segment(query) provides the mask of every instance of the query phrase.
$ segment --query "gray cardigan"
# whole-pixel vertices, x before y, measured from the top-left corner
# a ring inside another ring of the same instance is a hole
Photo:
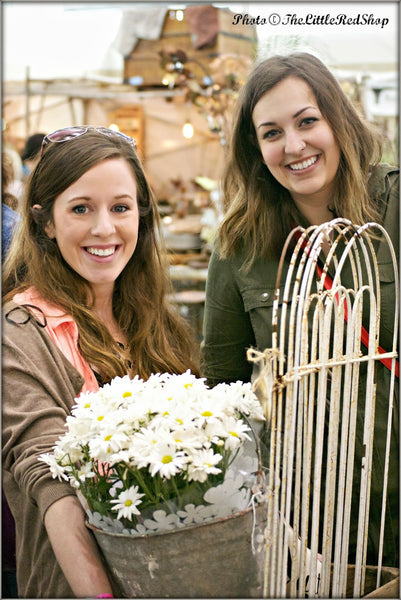
[[[16,524],[16,550],[18,590],[20,597],[37,598],[72,598],[73,594],[58,564],[48,539],[43,520],[49,506],[62,497],[76,493],[68,483],[53,479],[48,466],[37,460],[40,454],[52,451],[55,442],[65,431],[65,421],[84,383],[83,378],[51,340],[48,334],[27,311],[11,302],[3,307],[2,333],[3,339],[2,431],[3,487]]]

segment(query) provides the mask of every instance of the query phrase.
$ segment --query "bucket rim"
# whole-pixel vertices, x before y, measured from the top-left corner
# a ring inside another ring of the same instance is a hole
[[[264,501],[255,503],[255,506],[251,505],[244,509],[235,513],[233,513],[224,517],[218,517],[199,523],[189,524],[191,525],[176,528],[165,531],[157,531],[144,534],[135,534],[135,535],[106,531],[96,526],[89,522],[88,517],[85,518],[85,523],[86,527],[95,533],[104,534],[107,536],[120,537],[124,539],[145,539],[151,536],[153,537],[158,536],[163,536],[167,534],[174,534],[207,526],[214,526],[224,521],[229,521],[249,513],[254,510],[256,511],[259,507],[267,506],[267,501]]]

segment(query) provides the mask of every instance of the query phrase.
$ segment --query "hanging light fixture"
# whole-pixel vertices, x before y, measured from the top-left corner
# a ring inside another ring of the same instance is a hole
[[[183,126],[182,131],[183,136],[187,139],[191,139],[193,137],[194,133],[194,129],[192,125],[188,119]]]

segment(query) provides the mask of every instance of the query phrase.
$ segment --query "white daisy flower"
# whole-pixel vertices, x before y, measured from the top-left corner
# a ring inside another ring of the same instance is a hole
[[[80,446],[77,446],[77,443],[66,438],[62,442],[58,442],[54,448],[53,453],[54,457],[60,466],[66,466],[79,461],[84,460],[84,455]]]
[[[81,482],[85,481],[85,479],[90,479],[95,477],[95,474],[93,470],[93,466],[92,462],[89,462],[85,463],[81,463],[78,469],[76,476],[78,481]]]
[[[89,441],[89,447],[92,457],[102,461],[107,461],[113,453],[117,452],[123,448],[128,439],[127,434],[116,432],[112,432],[105,434],[103,431],[102,434],[94,438]]]
[[[179,427],[172,431],[171,435],[178,449],[185,450],[188,454],[192,454],[193,450],[199,449],[206,445],[209,441],[206,435],[204,430],[196,427],[189,427],[184,424],[182,427]]]
[[[233,417],[227,417],[224,421],[224,426],[226,431],[225,448],[232,451],[237,449],[245,440],[249,440],[251,439],[247,433],[251,429],[240,419],[236,419]]]
[[[48,453],[40,455],[39,461],[46,463],[50,468],[51,473],[53,478],[57,478],[61,481],[63,479],[67,481],[69,480],[68,476],[64,473],[64,468],[59,465],[56,460],[54,456]]]
[[[145,495],[137,491],[139,490],[138,486],[132,486],[127,490],[121,491],[116,499],[112,499],[111,502],[116,505],[112,507],[112,510],[118,511],[117,519],[126,518],[132,520],[133,515],[139,515],[140,511],[136,507],[142,502],[141,498]]]
[[[134,434],[130,448],[133,459],[133,462],[138,469],[146,467],[151,463],[153,454],[157,446],[163,444],[173,444],[175,453],[175,446],[174,441],[169,432],[162,428],[148,427],[150,428],[143,428],[138,432]]]
[[[154,476],[158,473],[163,478],[169,479],[183,469],[188,462],[188,459],[182,451],[177,451],[175,445],[170,444],[160,443],[155,446],[151,455],[149,469],[151,475]]]
[[[202,482],[206,481],[209,474],[219,474],[222,470],[216,466],[223,458],[221,454],[215,454],[212,449],[203,449],[193,453],[192,457],[192,461],[188,466],[188,481],[192,480]]]
[[[260,420],[265,420],[261,405],[256,396],[252,390],[252,383],[245,383],[238,381],[230,384],[228,393],[232,394],[234,391],[234,403],[238,412],[255,419]]]
[[[129,449],[125,450],[121,450],[117,452],[110,454],[107,460],[108,463],[111,467],[117,463],[126,464],[134,466],[133,455],[132,451]]]

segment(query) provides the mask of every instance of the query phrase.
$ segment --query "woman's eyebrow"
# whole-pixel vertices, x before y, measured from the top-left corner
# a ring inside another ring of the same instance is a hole
[[[305,111],[309,109],[313,109],[316,110],[316,107],[314,106],[307,106],[297,111],[293,116],[293,118],[295,118],[299,116]]]
[[[312,106],[307,106],[302,108],[294,114],[292,118],[296,118],[302,114],[305,111],[309,109],[313,109],[316,110],[316,107]],[[276,125],[276,122],[272,121],[267,121],[269,122],[264,122],[258,125],[257,128],[259,128],[265,126],[269,126]]]

